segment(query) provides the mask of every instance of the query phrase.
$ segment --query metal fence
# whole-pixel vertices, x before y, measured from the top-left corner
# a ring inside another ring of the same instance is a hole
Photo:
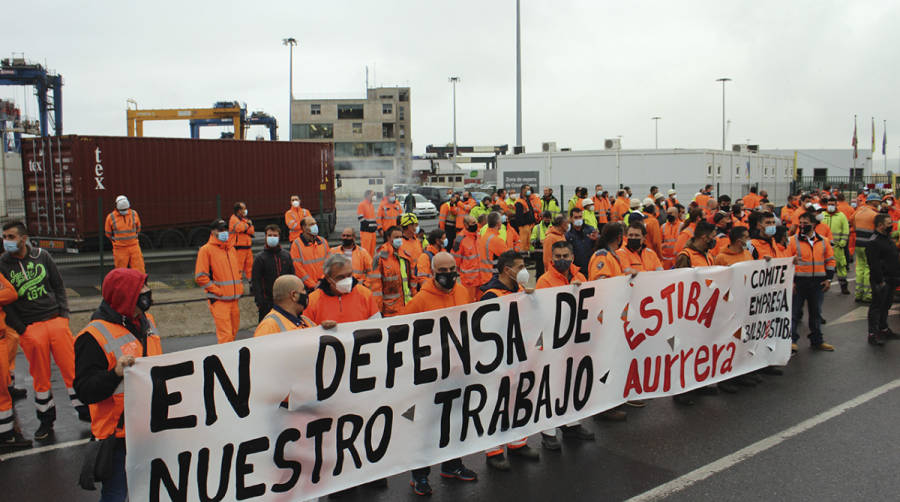
[[[895,183],[896,175],[887,175],[857,176],[828,176],[824,177],[814,176],[797,178],[792,184],[791,192],[819,190],[827,186],[834,188],[849,198],[855,196],[859,190],[867,187],[872,188],[876,188],[896,194],[897,190]],[[884,187],[889,185],[889,189]]]

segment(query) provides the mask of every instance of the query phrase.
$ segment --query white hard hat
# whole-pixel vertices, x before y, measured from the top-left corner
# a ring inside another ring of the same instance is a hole
[[[665,198],[665,196],[661,193],[656,193],[656,194],[654,197],[655,200],[657,200]]]
[[[633,198],[630,201],[630,208],[635,209],[640,207],[641,206],[641,202],[639,199]]]
[[[130,208],[130,203],[126,196],[120,194],[115,201],[117,210],[125,210]]]
[[[676,195],[676,190],[674,189],[669,189],[667,192],[667,194],[671,196],[672,195]]]
[[[586,207],[594,205],[593,200],[589,198],[586,198],[582,200],[582,207],[586,208]]]
[[[654,205],[654,201],[652,198],[648,197],[644,199],[643,198],[642,205],[645,206],[650,206]]]

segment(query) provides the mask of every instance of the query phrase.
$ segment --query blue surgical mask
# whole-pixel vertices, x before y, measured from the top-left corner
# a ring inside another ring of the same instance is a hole
[[[770,226],[766,226],[765,229],[765,235],[768,236],[774,236],[776,232],[776,226],[772,225]]]
[[[268,247],[273,248],[279,245],[279,237],[277,236],[267,236],[266,239],[266,243]]]
[[[228,240],[229,236],[229,232],[227,231],[220,231],[217,233],[217,237],[221,242],[225,242]]]
[[[417,235],[418,235],[420,231],[420,227],[417,225],[416,225],[414,233]]]
[[[316,224],[315,224],[311,226],[309,230],[312,235],[318,235],[319,231],[318,225]]]
[[[402,243],[402,238],[396,238],[392,240],[392,245],[395,249],[399,249],[401,247]]]
[[[19,249],[18,245],[18,241],[12,240],[5,240],[4,238],[3,242],[4,250],[10,253],[16,253]]]
[[[442,247],[446,249],[448,246],[449,242],[447,238],[445,237],[442,242]]]
[[[504,213],[502,216],[501,214],[501,221],[502,223],[506,223],[507,221],[507,217]]]

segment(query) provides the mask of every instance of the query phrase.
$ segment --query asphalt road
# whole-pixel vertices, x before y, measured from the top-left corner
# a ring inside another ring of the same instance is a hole
[[[785,369],[784,376],[766,376],[764,383],[734,395],[702,396],[695,407],[678,407],[669,399],[652,400],[645,409],[628,409],[628,420],[623,423],[585,421],[598,434],[594,442],[563,441],[563,451],[541,451],[541,461],[534,463],[513,460],[512,472],[489,472],[481,453],[467,457],[464,462],[480,475],[475,483],[449,482],[432,473],[433,501],[484,500],[503,501],[665,499],[690,501],[773,500],[896,500],[900,489],[897,467],[900,463],[900,363],[900,342],[890,342],[883,348],[868,347],[865,340],[865,307],[832,289],[826,296],[824,337],[838,348],[834,353],[811,352],[801,339],[801,349]],[[76,487],[84,446],[71,443],[88,437],[88,425],[78,422],[67,401],[59,374],[53,380],[59,415],[55,436],[14,458],[0,456],[0,486],[4,486],[2,500],[19,501],[70,500],[98,500],[99,492],[87,493]],[[407,474],[390,477],[386,489],[357,488],[339,499],[353,501],[419,500],[411,491]],[[26,436],[30,437],[37,426],[29,387],[29,398],[16,403],[17,414]],[[164,339],[164,350],[169,352],[216,342],[213,335]],[[17,373],[20,385],[30,385],[25,358],[19,355]],[[900,332],[897,310],[889,321]],[[540,448],[539,438],[531,438],[531,445]]]

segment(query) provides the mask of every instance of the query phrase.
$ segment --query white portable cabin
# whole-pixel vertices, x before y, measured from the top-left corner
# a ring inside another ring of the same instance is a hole
[[[498,157],[498,185],[517,193],[522,184],[529,183],[539,192],[546,186],[551,186],[558,197],[562,185],[564,198],[569,199],[577,186],[586,186],[592,196],[595,184],[602,184],[612,195],[619,187],[630,186],[634,197],[643,199],[654,184],[663,193],[672,188],[676,189],[680,202],[687,204],[704,185],[711,184],[714,188],[713,195],[727,194],[733,198],[745,195],[753,185],[768,192],[769,200],[779,204],[787,198],[794,175],[794,160],[792,156],[781,156],[744,152],[692,149],[655,149],[651,150],[614,150],[543,152]]]

